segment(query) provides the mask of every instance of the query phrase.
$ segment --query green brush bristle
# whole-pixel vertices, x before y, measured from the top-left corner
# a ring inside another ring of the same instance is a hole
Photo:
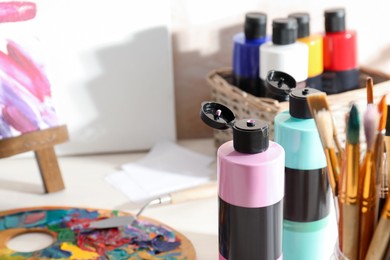
[[[352,105],[348,118],[347,127],[347,139],[348,143],[352,144],[356,144],[359,142],[360,130],[360,121],[359,112],[356,106],[357,105]]]

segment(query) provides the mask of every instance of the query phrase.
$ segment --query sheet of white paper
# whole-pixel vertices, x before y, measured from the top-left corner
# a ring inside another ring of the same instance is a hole
[[[129,163],[122,165],[122,171],[111,174],[106,177],[106,181],[126,195],[131,201],[138,202],[146,201],[164,194],[196,186],[208,182],[214,171],[209,167],[214,158],[200,154],[184,148],[174,143],[165,141],[156,144],[146,156],[138,161],[133,163]]]

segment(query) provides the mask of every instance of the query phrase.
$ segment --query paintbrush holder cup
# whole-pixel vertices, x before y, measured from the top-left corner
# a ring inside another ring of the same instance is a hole
[[[349,260],[349,258],[344,255],[341,251],[339,247],[339,246],[338,242],[336,242],[333,253],[330,258],[330,260]]]

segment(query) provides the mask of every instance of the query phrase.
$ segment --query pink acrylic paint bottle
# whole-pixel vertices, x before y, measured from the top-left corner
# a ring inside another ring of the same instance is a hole
[[[201,118],[208,125],[216,129],[224,130],[231,128],[233,132],[233,140],[227,142],[220,146],[217,153],[218,161],[217,167],[218,175],[219,219],[219,260],[245,260],[264,259],[268,260],[283,259],[282,252],[283,201],[284,193],[284,170],[285,156],[284,149],[278,144],[269,140],[269,128],[266,122],[256,119],[250,119],[236,120],[233,112],[222,104],[211,102],[203,102],[201,106]]]

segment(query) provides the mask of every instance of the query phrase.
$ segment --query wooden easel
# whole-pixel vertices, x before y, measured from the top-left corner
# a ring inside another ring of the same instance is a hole
[[[65,188],[60,170],[54,148],[54,145],[65,142],[69,139],[68,134],[67,127],[63,125],[61,126],[55,127],[24,134],[20,136],[0,140],[0,158],[4,158],[25,152],[34,151],[44,185],[45,191],[47,193],[56,192]]]

